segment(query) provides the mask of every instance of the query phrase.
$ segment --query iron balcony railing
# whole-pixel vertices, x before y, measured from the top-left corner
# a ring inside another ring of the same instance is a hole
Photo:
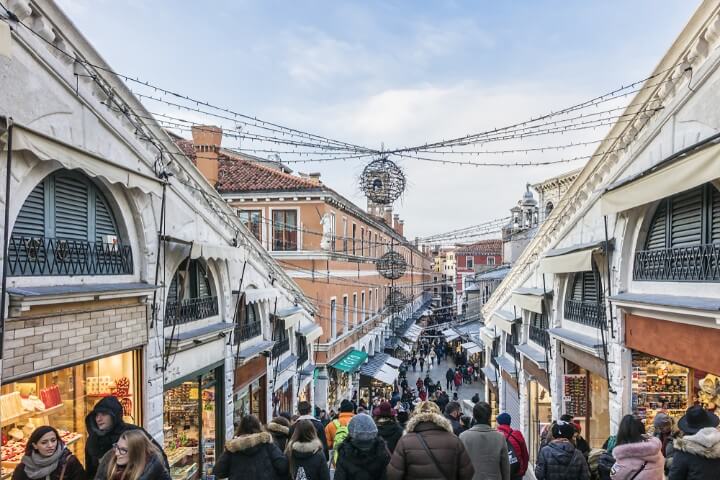
[[[586,302],[569,299],[565,301],[565,318],[572,321],[596,328],[605,328],[606,322],[606,314],[604,305],[599,303]]]
[[[275,358],[279,356],[283,353],[289,351],[290,346],[289,339],[284,339],[286,340],[281,340],[276,342],[272,349],[272,356]]]
[[[542,346],[545,348],[549,348],[549,334],[545,328],[538,327],[534,325],[529,325],[529,338],[537,344]]]
[[[507,336],[506,337],[506,345],[505,352],[509,354],[514,357],[518,355],[517,354],[516,345],[514,340],[514,336],[509,335]]]
[[[262,326],[261,322],[253,322],[248,324],[240,325],[237,329],[237,337],[240,341],[244,341],[262,335]]]
[[[297,360],[297,364],[296,362],[297,367],[301,367],[309,358],[309,355],[307,351],[306,351],[300,355]]]
[[[214,316],[219,314],[218,300],[216,296],[209,296],[207,297],[193,298],[180,301],[168,301],[166,308],[165,319],[166,325],[179,325]]]
[[[642,281],[676,281],[699,282],[720,282],[720,244],[706,244],[695,246],[670,248],[655,250],[636,251],[633,273],[634,279]]]
[[[31,237],[12,235],[9,241],[7,261],[8,272],[10,276],[114,275],[133,274],[133,263],[132,250],[129,246],[118,243],[113,244],[60,238]]]

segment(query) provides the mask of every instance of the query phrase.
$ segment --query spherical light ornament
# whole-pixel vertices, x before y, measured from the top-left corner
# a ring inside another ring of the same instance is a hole
[[[392,288],[386,299],[386,305],[389,310],[394,313],[400,312],[404,309],[408,302],[407,297],[397,288]]]
[[[390,205],[401,196],[405,189],[406,183],[406,179],[402,169],[386,157],[384,157],[373,161],[366,166],[363,171],[360,178],[360,187],[370,201],[379,205]]]
[[[407,269],[407,264],[403,256],[399,253],[391,250],[376,260],[376,268],[381,275],[387,279],[396,280],[402,277],[405,273]]]

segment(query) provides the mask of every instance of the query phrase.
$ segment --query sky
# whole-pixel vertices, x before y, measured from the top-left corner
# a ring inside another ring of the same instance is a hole
[[[56,0],[113,69],[172,90],[278,124],[376,149],[418,145],[518,122],[592,98],[650,75],[697,7],[697,0],[612,0],[589,2],[524,0],[508,1],[276,1],[246,0],[201,2],[180,0]],[[409,186],[393,208],[404,219],[407,238],[431,235],[505,216],[524,192],[526,183],[533,183],[582,166],[583,160],[558,165],[516,168],[455,166],[400,159]],[[357,184],[366,160],[289,165],[297,172],[321,172],[324,183],[364,207],[366,202]],[[602,139],[607,130],[598,130],[484,146],[489,150],[536,147]],[[590,155],[594,146],[582,149],[525,153],[500,159],[544,160]],[[193,120],[211,124],[213,119],[195,116]],[[485,155],[482,161],[499,160]]]

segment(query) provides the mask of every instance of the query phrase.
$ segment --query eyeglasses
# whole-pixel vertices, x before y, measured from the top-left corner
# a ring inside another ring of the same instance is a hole
[[[127,455],[128,453],[128,449],[126,448],[121,447],[116,443],[112,445],[116,452],[122,455]]]

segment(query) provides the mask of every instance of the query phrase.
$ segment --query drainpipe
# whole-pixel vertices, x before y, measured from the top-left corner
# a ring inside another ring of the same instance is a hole
[[[4,344],[5,319],[7,288],[7,272],[9,264],[7,257],[9,238],[9,220],[10,198],[11,175],[12,155],[13,123],[12,118],[6,118],[8,139],[7,142],[7,159],[6,180],[5,197],[4,220],[3,247],[3,255],[2,280],[0,302],[0,362],[3,358]]]

